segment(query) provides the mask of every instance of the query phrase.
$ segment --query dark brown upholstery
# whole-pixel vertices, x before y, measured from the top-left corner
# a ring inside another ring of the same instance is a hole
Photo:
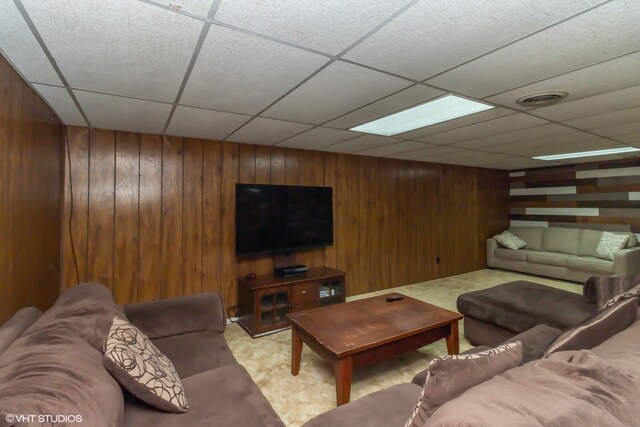
[[[184,426],[195,427],[199,426],[244,427],[285,427],[271,406],[244,368],[238,364],[232,364],[203,372],[184,379],[183,383],[191,411],[185,414],[169,414],[160,412],[138,403],[126,403],[123,427],[167,427]]]
[[[124,305],[124,310],[130,322],[137,326],[141,331],[151,339],[155,339],[188,333],[206,331],[223,333],[226,325],[226,316],[220,294],[216,293],[204,293],[195,295],[165,299],[151,302]]]
[[[588,279],[583,288],[583,294],[586,300],[590,302],[595,303],[598,309],[601,309],[608,300],[636,286],[640,285],[640,275],[635,276],[619,277],[601,277],[593,276]]]
[[[467,317],[475,319],[518,333],[523,332],[539,324],[545,324],[558,329],[564,329],[578,323],[593,314],[596,310],[596,305],[585,300],[581,295],[574,293],[527,281],[517,281],[503,284],[487,289],[462,294],[458,297],[457,304],[458,310]],[[492,345],[490,343],[478,342],[478,344]]]
[[[208,370],[235,363],[237,363],[236,360],[228,346],[224,337],[221,333],[204,331],[206,332],[195,332],[152,340],[159,350],[167,356],[172,362],[181,378],[185,378]]]
[[[516,333],[501,327],[470,317],[465,317],[463,320],[465,338],[473,345],[485,345],[490,347],[494,347],[516,335]]]
[[[510,343],[520,341],[523,345],[523,364],[541,357],[546,349],[556,338],[561,332],[560,330],[543,324],[534,327],[505,341],[505,343]]]
[[[422,391],[422,387],[409,383],[397,385],[375,392],[344,405],[331,410],[305,423],[302,427],[348,427],[352,426],[371,427],[403,427],[409,418]]]

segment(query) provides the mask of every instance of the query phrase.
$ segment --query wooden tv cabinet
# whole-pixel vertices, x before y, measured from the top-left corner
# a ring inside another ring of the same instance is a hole
[[[253,280],[242,277],[238,279],[239,290],[238,309],[238,323],[248,334],[254,338],[270,332],[290,328],[286,314],[323,306],[341,303],[345,301],[345,295],[346,273],[338,270],[326,267],[311,268],[305,275],[284,278],[270,274],[256,276]]]

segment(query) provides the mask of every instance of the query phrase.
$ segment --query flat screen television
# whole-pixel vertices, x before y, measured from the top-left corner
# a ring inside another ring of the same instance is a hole
[[[296,250],[331,245],[333,245],[332,187],[272,185],[245,184],[236,184],[236,254],[244,254],[290,252]]]

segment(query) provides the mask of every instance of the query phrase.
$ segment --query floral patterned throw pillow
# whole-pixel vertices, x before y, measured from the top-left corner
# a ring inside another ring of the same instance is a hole
[[[185,395],[184,388],[172,362],[150,341],[148,337],[132,324],[115,316],[105,341],[104,352],[104,362],[107,369],[123,388],[142,401],[160,410],[175,413],[183,413],[188,412],[189,408]]]

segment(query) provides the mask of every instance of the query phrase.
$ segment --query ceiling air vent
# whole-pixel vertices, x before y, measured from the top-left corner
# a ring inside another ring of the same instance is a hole
[[[516,101],[518,104],[526,107],[539,107],[546,106],[557,103],[563,100],[568,96],[568,92],[544,92],[525,96],[518,99]]]

